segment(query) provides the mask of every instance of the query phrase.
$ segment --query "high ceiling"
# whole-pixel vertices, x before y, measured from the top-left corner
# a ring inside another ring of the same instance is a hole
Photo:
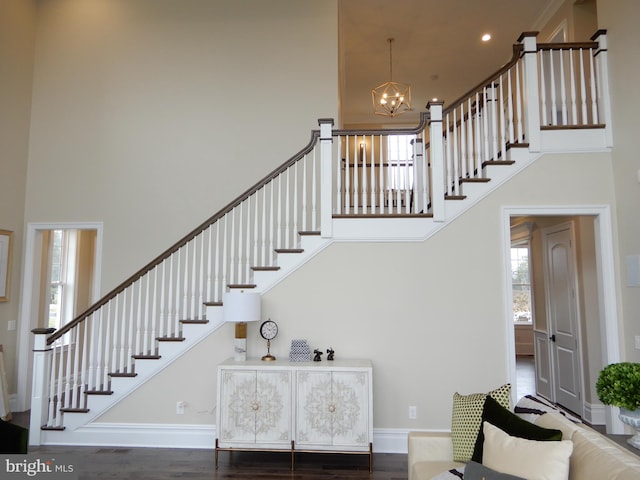
[[[512,46],[523,31],[539,30],[563,2],[558,0],[340,0],[340,26],[341,110],[342,122],[345,126],[417,124],[419,116],[430,99],[437,98],[446,104],[452,102],[494,72],[511,58]],[[372,113],[371,89],[389,80],[389,38],[393,38],[393,81],[411,84],[413,111],[393,118],[377,116]],[[481,36],[486,33],[492,34],[490,42],[481,42]]]

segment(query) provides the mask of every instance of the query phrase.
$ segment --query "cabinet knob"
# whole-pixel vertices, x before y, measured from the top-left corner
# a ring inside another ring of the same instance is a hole
[[[256,402],[255,401],[252,405],[252,409],[255,411],[257,411],[259,408],[259,404]]]
[[[336,409],[335,405],[329,405],[329,409],[328,407],[329,412],[334,413]]]

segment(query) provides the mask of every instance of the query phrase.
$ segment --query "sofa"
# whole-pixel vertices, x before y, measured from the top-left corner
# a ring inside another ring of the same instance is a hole
[[[532,413],[530,408],[518,408],[519,402],[514,411],[518,417],[546,431],[561,431],[561,441],[557,443],[523,440],[508,436],[508,442],[521,442],[538,445],[552,445],[566,444],[565,455],[568,455],[566,472],[555,478],[568,478],[572,480],[606,480],[610,479],[629,480],[640,480],[640,457],[618,445],[588,426],[554,408],[545,408]],[[451,432],[410,432],[408,438],[408,460],[409,480],[454,479],[463,478],[466,462],[454,460],[454,445]],[[487,480],[491,478],[531,478],[520,471],[517,477],[505,476],[486,476]],[[481,428],[487,433],[487,422],[482,421]],[[541,454],[542,460],[534,460],[540,463],[546,462],[546,454]],[[487,438],[485,438],[485,459],[487,454]],[[513,457],[513,454],[503,454],[502,457]],[[535,478],[549,478],[543,475]],[[534,455],[524,455],[525,459]],[[559,468],[551,469],[557,472]],[[470,460],[469,465],[474,462]]]

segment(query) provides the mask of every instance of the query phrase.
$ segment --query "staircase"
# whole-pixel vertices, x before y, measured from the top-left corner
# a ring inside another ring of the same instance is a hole
[[[603,151],[611,148],[605,31],[599,31],[590,43],[536,44],[535,34],[523,34],[514,48],[512,61],[445,109],[440,102],[430,102],[417,128],[389,130],[335,130],[331,119],[321,119],[307,146],[102,298],[82,314],[58,331],[36,330],[30,444],[82,443],[82,436],[72,434],[88,429],[93,421],[223,325],[222,293],[228,289],[252,289],[263,294],[335,241],[424,241],[547,152]]]

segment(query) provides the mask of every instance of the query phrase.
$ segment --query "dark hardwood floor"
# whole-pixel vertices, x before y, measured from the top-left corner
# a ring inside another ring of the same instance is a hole
[[[215,455],[213,449],[178,449],[156,448],[50,446],[29,447],[29,453],[46,456],[57,455],[72,456],[79,480],[108,479],[119,480],[218,479],[272,479],[315,480],[340,479],[407,480],[407,456],[403,454],[373,453],[373,472],[369,473],[369,455],[353,455],[297,453],[295,457],[295,470],[291,471],[290,454],[286,453],[226,451],[219,452],[218,470],[215,466]],[[25,413],[13,413],[12,423],[28,427],[29,415]]]
[[[214,465],[214,450],[190,449],[91,447],[43,446],[30,448],[29,453],[46,456],[51,455],[72,455],[74,467],[80,480],[105,479],[127,480],[210,479],[279,479],[283,478],[301,480],[354,479],[407,480],[407,455],[374,453],[374,470],[370,474],[368,470],[368,456],[328,454],[296,454],[295,471],[290,469],[290,455],[286,453],[254,452],[220,452],[218,470]]]

